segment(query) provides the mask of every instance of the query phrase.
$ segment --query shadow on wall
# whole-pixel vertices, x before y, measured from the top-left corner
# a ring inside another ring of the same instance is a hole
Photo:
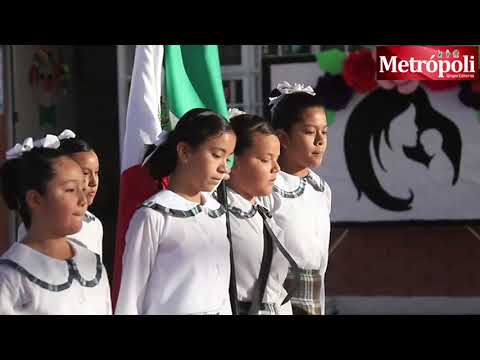
[[[78,79],[77,96],[77,127],[79,131],[79,135],[92,145],[96,151],[100,161],[100,186],[94,203],[90,210],[102,221],[104,229],[103,246],[103,259],[111,281],[113,273],[113,258],[115,243],[116,219],[117,215],[120,171],[119,162],[119,144],[117,74],[116,46],[75,46],[75,59]]]

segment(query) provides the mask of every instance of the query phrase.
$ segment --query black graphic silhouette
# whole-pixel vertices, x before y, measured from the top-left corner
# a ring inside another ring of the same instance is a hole
[[[375,204],[385,209],[393,211],[405,211],[410,209],[414,198],[413,190],[409,189],[409,198],[401,198],[390,195],[382,186],[376,176],[370,154],[370,145],[373,140],[373,147],[378,164],[385,171],[380,156],[380,141],[384,133],[386,145],[392,150],[389,134],[390,126],[393,120],[411,105],[415,107],[416,113],[414,121],[418,129],[416,143],[413,147],[403,146],[403,151],[406,157],[422,164],[428,168],[432,157],[427,154],[420,140],[422,133],[429,129],[437,129],[443,138],[442,149],[451,162],[454,170],[452,186],[458,181],[460,165],[462,143],[459,129],[451,120],[437,111],[432,107],[425,91],[420,86],[413,94],[403,95],[394,90],[378,89],[365,97],[354,109],[346,125],[344,144],[347,168],[358,192],[358,200],[364,194]]]

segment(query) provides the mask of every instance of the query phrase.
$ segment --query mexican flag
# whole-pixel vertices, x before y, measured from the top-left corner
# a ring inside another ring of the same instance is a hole
[[[180,117],[191,109],[201,107],[210,109],[228,118],[228,112],[222,82],[218,50],[217,45],[170,45],[165,47],[165,74],[167,98],[168,106],[170,110],[170,117],[174,126]]]
[[[143,201],[168,185],[168,178],[158,182],[150,177],[146,168],[141,166],[146,146],[153,143],[161,132],[171,130],[182,115],[194,108],[201,107],[211,109],[227,118],[228,112],[223,90],[218,50],[217,45],[137,45],[136,49],[127,111],[125,136],[123,140],[120,192],[114,264],[114,273],[112,291],[112,301],[115,308],[121,280],[123,254],[125,246],[125,237],[131,217]],[[162,106],[162,76],[165,80],[165,98],[169,110]],[[170,111],[166,117],[166,111]]]

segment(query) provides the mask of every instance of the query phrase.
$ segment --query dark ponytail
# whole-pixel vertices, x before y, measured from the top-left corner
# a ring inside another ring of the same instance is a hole
[[[20,181],[19,177],[20,173],[21,161],[20,159],[13,159],[5,162],[0,169],[0,190],[6,203],[7,207],[11,210],[19,210],[20,187]]]
[[[29,228],[31,224],[31,214],[26,202],[25,195],[30,190],[34,190],[43,195],[46,191],[48,182],[55,176],[53,165],[54,160],[64,155],[56,149],[44,148],[34,148],[30,151],[24,152],[20,158],[8,160],[0,167],[0,191],[7,205],[10,210],[18,211],[26,227]]]

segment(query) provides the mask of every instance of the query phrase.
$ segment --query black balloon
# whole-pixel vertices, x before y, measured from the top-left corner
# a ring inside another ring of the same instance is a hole
[[[461,89],[458,96],[460,100],[465,106],[473,108],[476,110],[480,110],[480,93],[472,91],[472,86],[473,82],[471,81],[462,81],[460,85]]]
[[[337,111],[344,109],[348,104],[352,98],[354,93],[353,89],[346,84],[344,80],[342,75],[332,75],[327,73],[323,76],[319,77],[317,84],[315,88],[315,93],[323,99],[325,106],[328,110]]]

